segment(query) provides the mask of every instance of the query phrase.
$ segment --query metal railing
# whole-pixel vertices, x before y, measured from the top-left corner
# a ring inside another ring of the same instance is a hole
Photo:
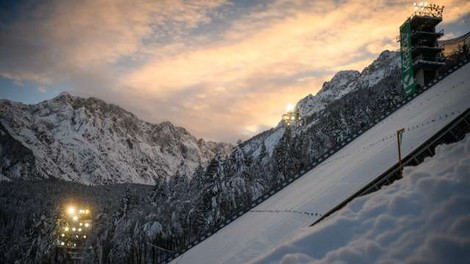
[[[425,158],[435,154],[434,149],[441,144],[447,144],[456,142],[464,138],[466,133],[470,133],[470,109],[468,109],[463,113],[461,114],[438,132],[432,137],[422,144],[414,151],[404,158],[402,162],[404,166],[414,166],[420,164]],[[345,206],[350,202],[356,198],[379,190],[385,185],[388,185],[401,178],[400,167],[398,163],[380,175],[374,180],[365,186],[329,211],[312,224],[309,226],[312,226],[322,221]]]

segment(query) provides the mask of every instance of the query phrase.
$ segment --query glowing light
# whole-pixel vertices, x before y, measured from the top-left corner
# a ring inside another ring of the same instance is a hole
[[[66,235],[63,233],[60,235],[63,237]]]
[[[69,227],[65,227],[64,229],[66,233],[67,232],[69,231]]]
[[[73,216],[73,220],[76,221],[78,221],[78,216]]]
[[[89,223],[85,223],[85,227],[89,227]]]
[[[75,232],[76,230],[75,226],[74,228],[73,226],[72,231]]]
[[[83,230],[80,228],[78,228],[78,232],[81,232]]]
[[[68,214],[72,215],[75,214],[75,207],[72,206],[67,209]]]
[[[63,241],[59,244],[63,246],[66,244],[63,242]]]
[[[83,238],[86,239],[86,235],[84,235]]]
[[[286,112],[292,112],[294,109],[294,105],[289,103],[289,104],[286,105]]]

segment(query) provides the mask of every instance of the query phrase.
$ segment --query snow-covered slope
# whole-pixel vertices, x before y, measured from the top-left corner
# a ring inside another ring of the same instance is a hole
[[[449,145],[437,146],[435,156],[426,160],[417,167],[405,167],[403,179],[373,194],[356,199],[326,222],[314,227],[302,229],[295,238],[277,248],[265,256],[259,258],[255,263],[415,263],[470,263],[470,255],[468,251],[470,247],[470,205],[470,192],[470,133],[463,141]]]
[[[396,153],[395,130],[402,128],[406,129],[403,139],[402,152],[407,155],[437,132],[455,117],[470,107],[470,75],[470,64],[467,64],[441,81],[431,88],[360,136],[330,157],[321,164],[256,207],[176,259],[173,263],[246,263],[292,238],[298,231],[314,222],[323,214],[351,195],[396,163]]]
[[[109,104],[95,98],[84,99],[64,93],[55,98],[32,106],[5,100],[0,101],[0,179],[8,178],[12,180],[22,179],[55,178],[89,184],[120,183],[124,182],[152,184],[156,178],[170,176],[178,172],[182,174],[190,175],[198,165],[205,165],[218,153],[227,154],[232,148],[228,144],[209,142],[196,138],[183,128],[174,126],[169,122],[154,124],[139,120],[136,116],[115,105]]]
[[[399,52],[385,50],[380,54],[378,58],[361,72],[349,70],[336,73],[330,81],[324,83],[320,91],[315,95],[310,94],[298,101],[296,107],[299,111],[301,117],[306,118],[325,109],[326,107],[344,96],[360,89],[367,89],[373,87],[386,78],[391,76],[400,67],[400,59]],[[253,157],[250,158],[256,159],[261,150],[263,143],[271,156],[273,150],[279,142],[285,131],[283,122],[280,122],[277,127],[262,133],[243,143],[243,147],[245,152]],[[297,131],[305,130],[308,127],[294,126]],[[310,120],[309,125],[315,124],[316,120]]]

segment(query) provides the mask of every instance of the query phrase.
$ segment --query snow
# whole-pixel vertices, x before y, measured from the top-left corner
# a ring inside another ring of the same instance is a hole
[[[163,228],[159,222],[155,221],[153,222],[151,222],[144,224],[143,228],[145,233],[149,239],[154,239],[158,234],[162,233]]]
[[[270,156],[272,156],[274,149],[277,144],[284,134],[285,133],[285,129],[283,128],[277,128],[275,132],[270,135],[264,142],[265,145],[268,153],[269,153]]]
[[[470,133],[463,141],[454,144],[437,146],[435,156],[416,167],[405,167],[403,179],[373,194],[356,199],[348,205],[337,215],[326,223],[300,231],[296,237],[254,262],[258,264],[267,263],[433,263],[470,263],[470,228],[470,192]]]
[[[174,126],[168,122],[153,124],[140,120],[131,113],[119,107],[94,98],[82,98],[63,93],[56,98],[33,105],[25,105],[4,100],[0,102],[0,122],[3,127],[1,136],[8,135],[11,139],[32,153],[34,160],[32,166],[0,164],[3,177],[19,179],[28,177],[47,178],[51,177],[88,184],[122,183],[127,182],[147,184],[154,184],[156,179],[180,173],[190,175],[200,165],[204,166],[219,152],[226,154],[231,151],[231,145],[222,143],[206,142],[197,139],[184,129]],[[22,173],[27,170],[34,170],[34,172]]]
[[[293,238],[299,231],[308,226],[324,214],[368,183],[394,164],[397,158],[395,135],[396,129],[405,128],[402,146],[402,155],[407,155],[432,136],[458,115],[470,107],[469,71],[470,64],[467,64],[438,83],[434,87],[420,95],[412,101],[360,136],[322,163],[276,194],[213,235],[174,260],[173,263],[246,263]]]
[[[399,67],[400,63],[400,59],[399,52],[393,52],[386,50],[370,65],[361,72],[349,70],[337,72],[330,81],[324,83],[321,90],[314,96],[311,94],[302,99],[297,103],[296,107],[302,117],[309,116],[322,110],[330,103],[341,98],[347,94],[359,89],[364,86],[371,87],[378,83],[386,77],[390,75],[390,72]]]
[[[3,176],[1,173],[0,176],[0,182],[3,181],[11,181],[11,179],[8,179],[10,178]]]

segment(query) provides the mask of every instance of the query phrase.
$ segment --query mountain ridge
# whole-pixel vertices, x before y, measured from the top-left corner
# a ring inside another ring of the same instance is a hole
[[[134,114],[118,106],[94,97],[83,98],[64,92],[56,97],[36,104],[28,105],[7,100],[0,100],[0,143],[1,151],[0,179],[7,180],[53,178],[90,184],[122,183],[127,182],[149,184],[154,184],[157,178],[164,178],[177,174],[192,175],[197,167],[206,168],[218,152],[222,157],[228,157],[234,148],[230,144],[213,142],[195,138],[184,127],[177,127],[168,121],[155,124],[141,120]],[[399,66],[399,53],[386,50],[373,62],[361,71],[341,71],[335,74],[330,81],[324,83],[321,89],[315,96],[310,94],[298,101],[296,106],[303,120],[318,114],[326,107],[346,95],[363,88],[374,86]],[[270,158],[285,135],[285,124],[281,121],[276,127],[258,134],[240,145],[245,155],[256,160],[264,151],[268,154],[265,159]],[[7,148],[13,148],[22,155],[7,154]],[[301,121],[292,128],[302,126]],[[313,121],[308,123],[309,127],[317,122]]]
[[[53,178],[92,184],[118,183],[127,182],[153,184],[156,178],[167,177],[179,173],[191,174],[196,167],[206,165],[219,152],[226,156],[232,148],[230,144],[206,141],[195,137],[182,127],[177,127],[167,121],[155,124],[141,120],[132,113],[118,106],[93,97],[83,98],[66,93],[62,93],[55,98],[35,104],[28,105],[7,100],[0,100],[0,119],[2,138],[0,145],[2,150],[0,172],[4,180]],[[13,145],[31,154],[35,157],[26,162],[18,160],[5,152]]]

